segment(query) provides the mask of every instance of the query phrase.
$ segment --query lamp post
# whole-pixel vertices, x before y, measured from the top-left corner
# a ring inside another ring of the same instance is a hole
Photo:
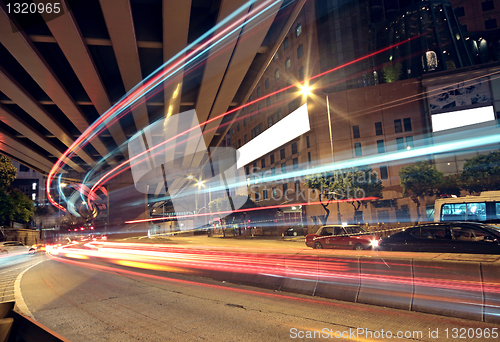
[[[314,93],[320,94],[325,96],[327,110],[328,124],[331,151],[332,161],[335,162],[333,144],[333,138],[331,120],[330,108],[329,101],[329,97],[327,93],[317,92]],[[311,95],[312,93],[312,89],[309,85],[305,84],[305,85],[301,87],[301,93],[306,97]]]
[[[319,92],[314,92],[325,96],[326,103],[327,109],[328,125],[330,142],[332,162],[335,162],[334,152],[333,145],[333,138],[331,120],[330,108],[329,101],[329,97],[327,93]],[[301,88],[301,93],[306,97],[311,95],[312,93],[312,89],[309,85],[305,84]],[[341,220],[340,209],[338,199],[337,202],[337,215],[338,223],[341,224]],[[329,192],[327,196],[338,195],[338,193],[334,192]]]

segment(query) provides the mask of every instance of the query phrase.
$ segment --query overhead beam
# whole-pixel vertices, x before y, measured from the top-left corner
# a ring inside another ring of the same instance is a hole
[[[137,85],[142,83],[143,78],[140,63],[136,38],[130,2],[127,0],[100,0],[101,7],[120,72],[126,91],[129,91]],[[144,99],[138,101],[139,104],[132,112],[137,131],[149,125],[149,118],[147,108]]]
[[[65,146],[70,147],[74,141],[71,137],[69,133],[56,122],[53,119],[45,110],[21,85],[16,82],[12,76],[7,73],[7,71],[0,67],[0,91],[10,98],[13,102],[21,108],[61,141]],[[82,149],[76,154],[83,160],[90,165],[94,164],[93,159],[86,153]]]
[[[100,115],[104,113],[112,106],[106,90],[100,77],[87,46],[84,42],[83,37],[77,25],[72,13],[63,0],[62,5],[65,14],[54,19],[52,15],[44,13],[42,16],[62,51],[95,107]],[[118,123],[107,127],[118,147],[127,140],[125,135]],[[40,0],[34,0],[38,3],[45,3]],[[125,147],[122,152],[128,152]]]
[[[30,127],[24,122],[6,108],[0,104],[0,121],[11,127],[22,135],[58,158],[62,157],[62,152],[57,149],[53,144],[48,141],[38,132],[34,130]],[[75,163],[68,159],[67,164],[77,172],[84,172],[85,170]],[[15,140],[19,141],[18,139]]]
[[[81,133],[85,131],[89,125],[84,116],[52,70],[23,31],[19,31],[13,32],[9,16],[5,11],[3,7],[0,7],[0,41],[4,46],[21,65],[42,89],[56,104],[59,108],[68,118],[79,131]],[[93,139],[90,143],[98,152],[103,157],[108,154],[108,150],[99,139]],[[89,165],[94,162],[89,160]]]
[[[5,152],[16,157],[17,159],[22,161],[33,166],[37,169],[42,170],[47,173],[49,173],[52,167],[53,163],[48,159],[24,144],[20,142],[2,129],[0,129],[0,150]]]
[[[307,0],[298,0],[295,5],[290,15],[273,45],[268,51],[267,55],[264,62],[260,67],[250,86],[245,94],[242,99],[240,105],[241,105],[247,102],[250,96],[265,72],[272,59],[280,47],[284,39],[289,32],[293,24],[300,13],[304,5]],[[232,120],[227,124],[225,129],[221,136],[225,137],[241,111],[241,109],[235,113]],[[223,138],[218,141],[217,145],[219,146],[224,139]]]

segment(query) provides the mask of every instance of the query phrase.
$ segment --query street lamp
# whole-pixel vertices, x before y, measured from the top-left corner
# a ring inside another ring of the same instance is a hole
[[[314,92],[325,96],[327,109],[328,124],[330,140],[331,151],[332,161],[334,162],[335,160],[334,155],[332,130],[331,119],[329,101],[329,97],[327,93],[318,92]],[[304,86],[300,86],[301,92],[304,97],[312,96],[312,92],[313,88],[307,84],[302,85]]]
[[[330,142],[332,161],[335,162],[333,144],[333,138],[331,120],[330,108],[329,101],[329,97],[327,93],[319,92],[314,92],[325,96],[327,109],[328,125],[329,130]],[[304,85],[300,87],[301,91],[301,92],[305,97],[310,96],[314,93],[312,93],[313,88],[307,84],[305,83]],[[340,225],[341,221],[341,218],[339,205],[339,201],[337,199],[337,216],[338,222]],[[327,194],[330,196],[335,195],[335,196],[339,195],[339,194],[335,192],[331,192]]]

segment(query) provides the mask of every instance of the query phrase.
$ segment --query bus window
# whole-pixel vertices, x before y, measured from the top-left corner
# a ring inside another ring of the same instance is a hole
[[[461,221],[465,220],[466,209],[466,205],[463,203],[445,203],[447,204],[443,204],[441,211],[441,220],[444,221]]]
[[[471,221],[484,221],[487,219],[486,214],[486,204],[484,203],[467,203],[467,216],[466,220]]]

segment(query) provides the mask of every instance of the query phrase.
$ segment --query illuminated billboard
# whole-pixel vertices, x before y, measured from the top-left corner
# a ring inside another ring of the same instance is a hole
[[[239,155],[237,162],[237,167],[238,169],[257,159],[305,133],[310,130],[309,116],[306,103],[274,125],[266,130],[238,149]]]

